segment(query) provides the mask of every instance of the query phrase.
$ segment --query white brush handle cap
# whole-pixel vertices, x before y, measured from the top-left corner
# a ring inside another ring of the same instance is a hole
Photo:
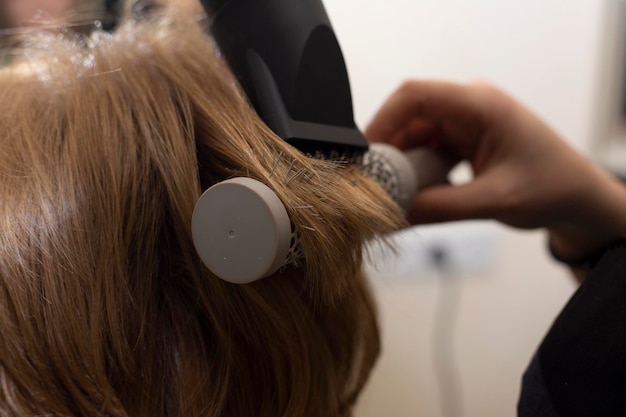
[[[277,271],[284,263],[288,254],[292,237],[290,220],[287,212],[281,201],[272,190],[261,182],[248,178],[234,178],[217,184],[207,190],[198,201],[194,210],[192,221],[192,236],[198,254],[209,270],[225,281],[238,284],[250,283],[263,278]]]

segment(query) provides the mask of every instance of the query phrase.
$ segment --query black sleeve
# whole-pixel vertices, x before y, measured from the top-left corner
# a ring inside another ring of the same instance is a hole
[[[542,343],[536,355],[524,376],[518,411],[519,417],[587,417],[626,416],[626,245],[618,245],[606,251],[593,268],[581,286],[560,314]]]

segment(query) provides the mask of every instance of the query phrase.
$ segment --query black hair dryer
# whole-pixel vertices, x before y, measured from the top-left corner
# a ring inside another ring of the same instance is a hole
[[[210,30],[222,53],[259,115],[276,134],[303,152],[328,157],[350,157],[361,154],[368,149],[368,144],[354,122],[350,85],[343,55],[321,0],[201,0],[203,5],[211,20]]]

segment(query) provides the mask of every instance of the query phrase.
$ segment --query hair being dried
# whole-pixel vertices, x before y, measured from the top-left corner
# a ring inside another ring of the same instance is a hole
[[[362,270],[363,243],[399,226],[398,210],[377,185],[353,168],[307,158],[274,135],[256,116],[199,26],[171,10],[142,22],[127,19],[113,35],[97,31],[89,36],[40,32],[27,38],[11,66],[0,72],[0,378],[0,416],[178,417],[198,416],[348,416],[380,350],[374,307]],[[250,176],[270,186],[284,203],[300,236],[305,257],[303,268],[286,270],[254,284],[238,286],[219,281],[201,263],[192,244],[190,225],[193,208],[203,189],[232,176]]]

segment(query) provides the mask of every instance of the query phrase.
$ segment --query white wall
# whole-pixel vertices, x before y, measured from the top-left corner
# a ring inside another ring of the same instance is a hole
[[[465,81],[484,79],[504,88],[544,116],[550,123],[579,146],[583,146],[588,137],[592,92],[600,26],[604,1],[600,0],[450,0],[446,1],[430,0],[324,0],[343,49],[351,76],[357,121],[364,125],[384,98],[404,79],[417,77]]]
[[[434,78],[465,82],[477,79],[487,80],[508,91],[540,115],[575,146],[586,153],[590,149],[598,57],[600,53],[604,1],[594,0],[384,0],[324,0],[344,52],[351,77],[357,123],[363,128],[386,97],[406,78]],[[574,285],[563,269],[553,264],[545,253],[543,235],[539,232],[523,233],[490,224],[484,227],[495,241],[492,267],[481,271],[457,271],[454,277],[460,284],[454,288],[444,287],[448,297],[460,290],[459,317],[456,327],[454,350],[461,374],[463,415],[484,417],[514,415],[522,372],[549,325],[574,289]],[[439,416],[440,409],[432,362],[432,325],[440,281],[434,273],[418,273],[414,278],[398,280],[391,268],[372,273],[382,316],[384,352],[378,367],[360,403],[357,416]]]

